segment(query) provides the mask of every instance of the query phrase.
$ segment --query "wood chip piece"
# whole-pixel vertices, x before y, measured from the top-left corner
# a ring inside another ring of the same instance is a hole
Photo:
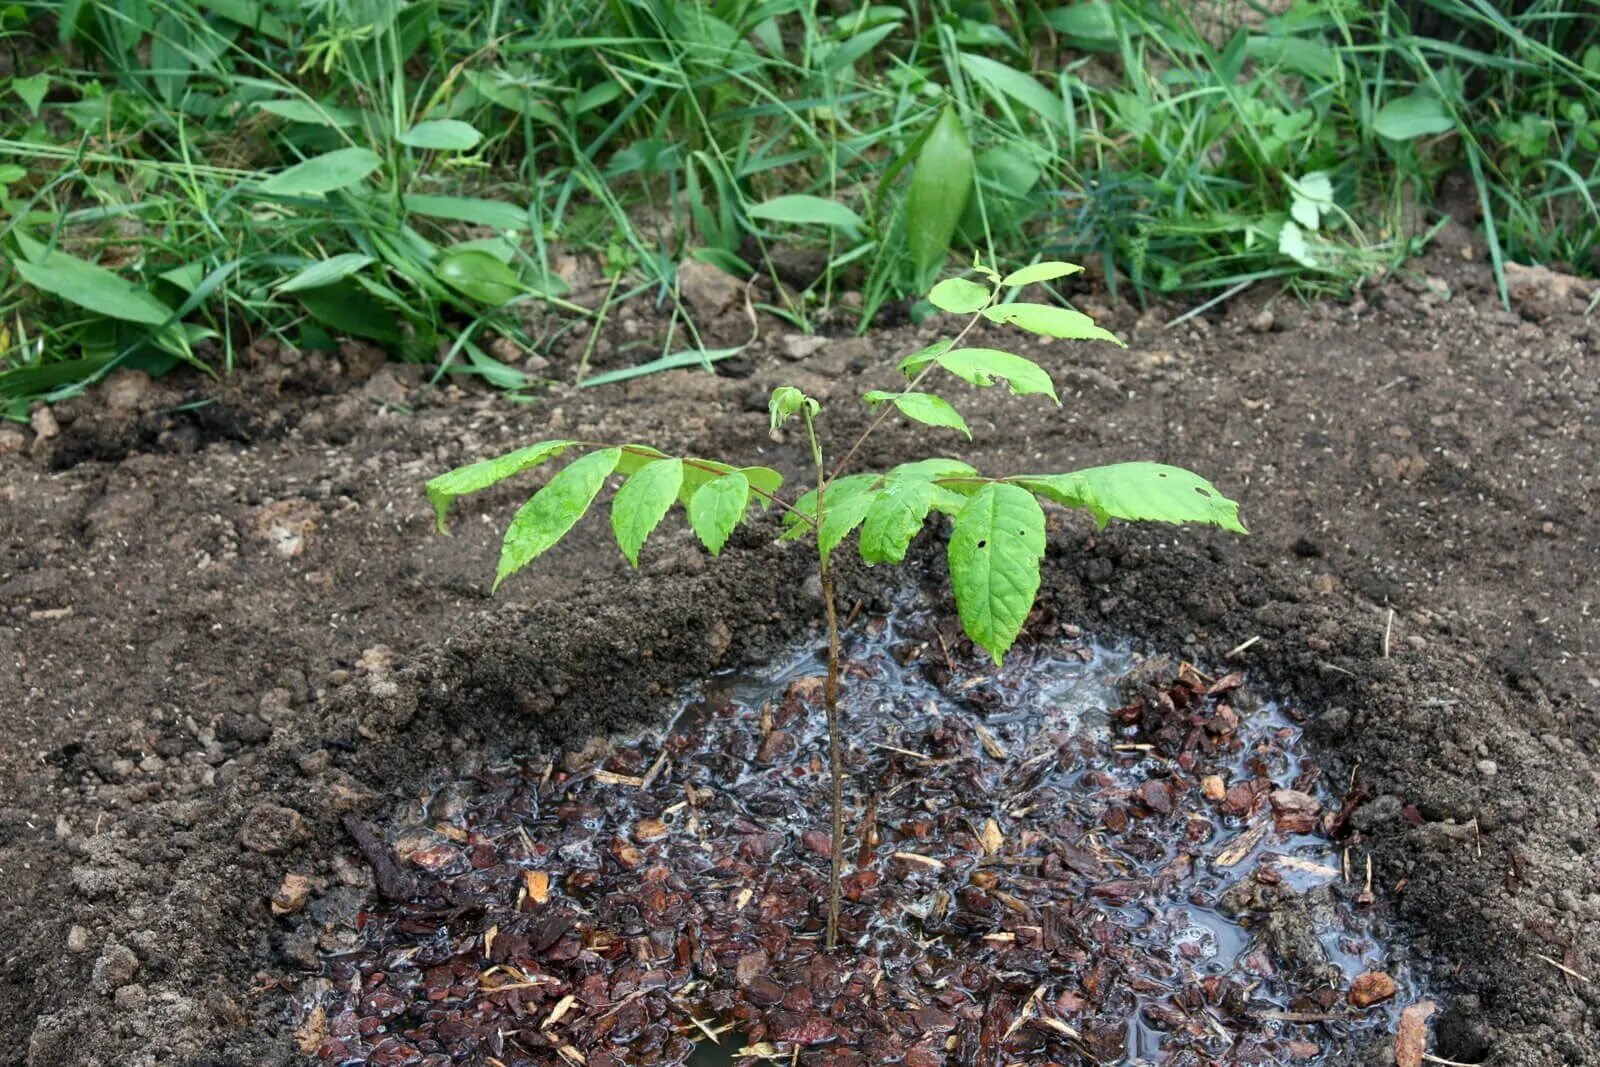
[[[946,867],[943,862],[937,859],[907,852],[896,852],[892,854],[892,858],[914,865],[919,865],[931,870],[942,870]]]
[[[1435,1003],[1429,999],[1410,1004],[1402,1011],[1398,1024],[1395,1046],[1395,1060],[1398,1067],[1421,1067],[1428,1039],[1427,1022],[1435,1010]]]
[[[546,904],[549,899],[550,878],[548,872],[532,870],[525,870],[524,875],[525,886],[529,900],[536,904]]]
[[[1223,867],[1235,866],[1249,855],[1261,841],[1271,824],[1264,821],[1256,824],[1237,837],[1217,854],[1213,861],[1216,866]]]
[[[1356,976],[1352,981],[1348,997],[1349,1002],[1356,1007],[1365,1008],[1392,998],[1397,992],[1397,986],[1394,980],[1388,973],[1379,971],[1368,971]]]

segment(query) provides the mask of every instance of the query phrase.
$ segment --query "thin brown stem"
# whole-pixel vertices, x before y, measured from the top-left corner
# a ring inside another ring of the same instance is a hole
[[[833,574],[830,566],[825,560],[821,569],[821,583],[828,628],[828,667],[824,692],[829,741],[832,822],[831,845],[831,861],[826,940],[826,949],[830,954],[835,950],[841,906],[842,884],[842,867],[845,844],[842,789],[843,773],[840,736],[840,719],[838,703],[840,664],[840,642]]]

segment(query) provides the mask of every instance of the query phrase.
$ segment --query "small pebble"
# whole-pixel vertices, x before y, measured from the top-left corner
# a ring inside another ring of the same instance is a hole
[[[1492,777],[1496,775],[1498,771],[1497,763],[1493,760],[1485,759],[1477,762],[1476,766],[1478,771],[1485,777]]]
[[[88,951],[91,946],[91,934],[87,927],[75,924],[69,928],[66,937],[66,946],[69,951],[76,954],[81,954]]]

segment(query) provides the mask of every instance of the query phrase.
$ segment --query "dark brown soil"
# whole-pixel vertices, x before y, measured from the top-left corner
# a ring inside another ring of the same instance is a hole
[[[507,751],[552,751],[660,715],[667,693],[713,669],[767,654],[811,624],[803,549],[773,544],[770,525],[742,533],[714,565],[680,532],[653,537],[642,572],[628,573],[600,523],[488,599],[493,553],[516,491],[467,502],[450,539],[431,534],[421,481],[463,460],[550,435],[633,440],[774,464],[798,476],[799,449],[766,436],[765,392],[784,379],[837,401],[828,430],[841,439],[860,423],[853,395],[891,380],[893,357],[923,342],[926,328],[835,341],[795,362],[771,322],[769,337],[714,378],[691,371],[514,406],[478,390],[432,389],[353,350],[338,362],[257,352],[253,365],[225,386],[128,378],[59,411],[60,433],[44,440],[0,429],[0,663],[0,782],[1,1056],[34,1065],[297,1062],[298,993],[319,948],[309,909],[275,918],[269,900],[297,872],[314,900],[372,877],[349,862],[342,814],[381,819],[433,772]],[[1048,608],[1091,633],[1126,635],[1194,662],[1236,665],[1301,700],[1327,771],[1374,794],[1355,817],[1373,856],[1375,888],[1399,917],[1442,1005],[1431,1051],[1452,1060],[1506,1064],[1600,1063],[1600,542],[1600,326],[1574,298],[1498,309],[1487,274],[1450,233],[1421,273],[1344,304],[1236,303],[1163,331],[1169,312],[1112,316],[1132,348],[1046,348],[1064,388],[1065,409],[986,394],[962,397],[981,467],[1044,469],[1142,457],[1193,466],[1241,501],[1254,537],[1124,526],[1096,534],[1076,515],[1056,523],[1045,589]],[[873,466],[945,446],[900,426],[862,457]],[[848,572],[847,593],[881,607],[882,573]]]

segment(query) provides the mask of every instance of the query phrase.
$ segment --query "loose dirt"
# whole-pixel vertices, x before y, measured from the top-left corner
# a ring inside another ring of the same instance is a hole
[[[257,348],[232,382],[124,377],[27,431],[0,431],[0,727],[0,924],[0,1048],[9,1062],[92,1064],[299,1062],[310,1033],[300,993],[318,959],[317,901],[371,885],[341,817],[379,821],[413,802],[429,776],[515,752],[553,757],[605,732],[657,721],[679,686],[771,653],[812,626],[803,549],[773,543],[771,522],[741,533],[713,565],[682,531],[653,536],[641,572],[628,572],[600,524],[488,598],[498,532],[528,483],[466,502],[450,539],[432,535],[421,481],[453,464],[547,435],[627,440],[772,464],[799,478],[800,449],[766,435],[765,392],[785,380],[837,402],[826,430],[841,441],[861,424],[853,396],[891,381],[893,359],[932,335],[908,326],[805,350],[768,322],[759,344],[712,376],[686,371],[592,392],[558,387],[525,408],[469,386],[435,388],[354,348],[337,360]],[[1240,501],[1253,537],[1119,525],[1097,534],[1079,515],[1053,521],[1043,606],[1089,634],[1129,638],[1179,659],[1240,669],[1312,712],[1307,735],[1328,779],[1372,794],[1349,818],[1375,884],[1440,1000],[1430,1051],[1465,1063],[1544,1064],[1600,1062],[1600,578],[1600,320],[1583,315],[1583,295],[1542,290],[1507,313],[1467,240],[1450,230],[1418,271],[1342,304],[1240,301],[1166,330],[1173,309],[1107,313],[1131,348],[1041,346],[1063,387],[1064,409],[955,388],[986,470],[1051,469],[1140,457],[1192,466]],[[900,425],[867,449],[873,466],[938,450],[944,442]],[[856,567],[841,577],[867,611],[887,610],[886,574]],[[548,374],[569,377],[581,345],[553,352]],[[623,360],[616,345],[596,347],[596,368]],[[652,324],[616,322],[619,340]]]

